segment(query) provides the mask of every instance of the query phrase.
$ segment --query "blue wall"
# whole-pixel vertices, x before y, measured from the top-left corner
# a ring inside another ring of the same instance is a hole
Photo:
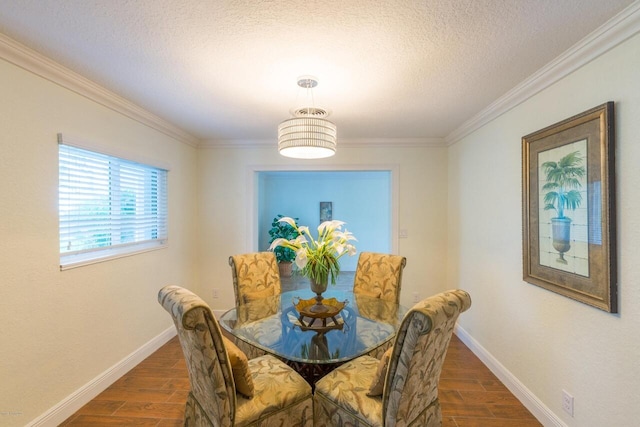
[[[319,203],[327,201],[332,202],[333,210],[333,219],[346,222],[345,228],[354,234],[358,240],[355,244],[358,252],[367,251],[391,253],[391,192],[390,171],[325,171],[311,172],[289,171],[259,172],[258,177],[258,215],[259,250],[267,250],[269,245],[269,231],[273,218],[278,214],[299,218],[298,225],[308,225],[315,237],[319,223]],[[341,271],[355,271],[358,254],[352,257],[345,255],[341,260]]]

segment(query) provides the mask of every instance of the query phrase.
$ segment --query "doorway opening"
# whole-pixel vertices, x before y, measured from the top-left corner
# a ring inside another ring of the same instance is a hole
[[[257,249],[261,251],[269,248],[269,236],[268,232],[275,217],[280,214],[298,219],[298,224],[308,226],[315,237],[321,219],[344,220],[346,229],[353,233],[357,240],[356,247],[358,252],[367,251],[387,253],[394,253],[396,249],[394,231],[395,211],[395,202],[393,187],[393,171],[389,169],[379,170],[268,171],[256,171],[256,218],[254,223],[257,231]],[[358,256],[346,256],[341,259],[341,271],[355,271]]]

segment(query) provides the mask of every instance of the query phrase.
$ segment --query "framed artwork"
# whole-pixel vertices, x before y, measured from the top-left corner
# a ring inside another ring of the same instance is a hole
[[[320,216],[320,223],[327,221],[331,221],[332,219],[332,202],[320,202],[320,210],[319,208],[320,213],[319,218]]]
[[[614,102],[608,102],[522,138],[523,226],[523,280],[614,314],[617,308],[615,217]]]

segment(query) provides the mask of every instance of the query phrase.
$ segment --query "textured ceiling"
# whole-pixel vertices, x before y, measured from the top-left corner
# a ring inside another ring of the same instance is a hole
[[[271,0],[0,0],[0,32],[39,52],[203,140],[275,139],[277,124],[290,116],[290,110],[305,103],[305,93],[296,86],[298,76],[312,74],[321,82],[314,92],[314,106],[328,108],[342,138],[443,138],[630,4],[631,0],[454,0],[393,1],[371,0],[281,1]]]

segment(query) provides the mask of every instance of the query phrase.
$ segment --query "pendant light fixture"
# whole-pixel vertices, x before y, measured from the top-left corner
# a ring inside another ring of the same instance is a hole
[[[337,130],[335,124],[325,119],[330,114],[325,110],[314,106],[312,89],[317,86],[319,80],[310,76],[299,77],[297,84],[302,88],[307,89],[307,98],[311,97],[311,106],[303,107],[293,111],[293,118],[283,121],[278,127],[278,149],[281,155],[292,158],[307,159],[316,159],[329,157],[335,155]]]

